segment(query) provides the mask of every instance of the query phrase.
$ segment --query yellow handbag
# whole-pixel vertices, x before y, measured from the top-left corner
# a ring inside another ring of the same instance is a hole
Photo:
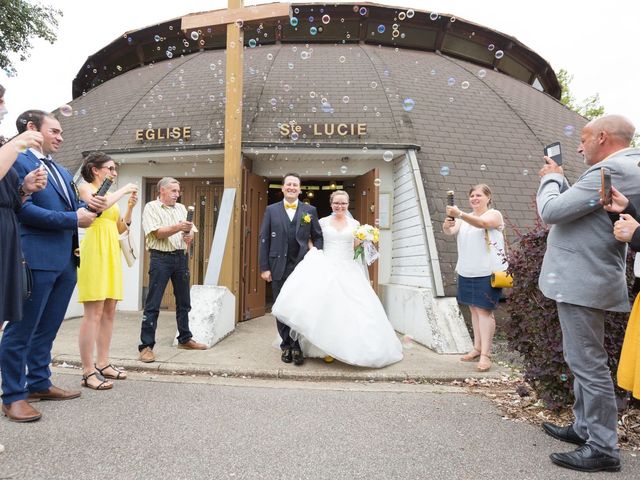
[[[498,271],[491,274],[491,286],[494,288],[511,288],[513,285],[513,277],[505,271]]]

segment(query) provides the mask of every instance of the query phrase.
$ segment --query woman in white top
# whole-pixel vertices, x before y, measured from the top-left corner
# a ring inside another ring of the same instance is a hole
[[[362,262],[354,260],[354,230],[360,223],[348,215],[349,195],[343,191],[334,191],[330,198],[333,215],[320,219],[324,242],[324,250],[311,249],[285,282],[272,309],[272,313],[291,328],[291,336],[298,340],[306,357],[321,357],[327,355],[348,364],[366,367],[380,368],[399,361],[403,358],[402,347],[380,301],[365,275]]]
[[[443,230],[446,235],[456,235],[458,251],[456,270],[458,274],[458,288],[457,297],[458,303],[469,306],[472,320],[474,349],[460,358],[463,361],[479,361],[477,368],[480,371],[488,371],[491,366],[491,351],[495,327],[495,320],[493,312],[497,307],[501,293],[501,289],[491,287],[491,274],[495,271],[507,269],[503,235],[504,221],[501,212],[491,208],[491,190],[486,184],[480,184],[472,187],[469,193],[469,202],[472,209],[471,213],[462,212],[457,206],[446,206],[447,217],[444,222]]]

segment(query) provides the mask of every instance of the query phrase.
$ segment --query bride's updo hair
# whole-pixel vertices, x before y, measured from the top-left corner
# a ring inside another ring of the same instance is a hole
[[[349,201],[349,196],[347,192],[343,190],[335,190],[330,196],[330,203],[333,203],[333,201],[335,197],[340,195],[345,196],[347,197],[347,201]]]

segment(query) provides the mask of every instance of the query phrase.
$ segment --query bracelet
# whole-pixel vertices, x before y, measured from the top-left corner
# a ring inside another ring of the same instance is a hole
[[[21,197],[27,197],[31,195],[31,193],[28,193],[24,190],[23,185],[24,184],[20,184],[18,187],[18,192]]]

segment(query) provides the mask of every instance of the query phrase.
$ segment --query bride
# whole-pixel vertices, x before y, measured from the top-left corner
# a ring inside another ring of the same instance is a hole
[[[367,367],[381,367],[400,361],[403,357],[401,345],[387,317],[380,301],[368,282],[362,262],[354,260],[354,238],[353,233],[359,222],[348,216],[349,195],[343,191],[334,191],[330,198],[333,215],[320,219],[324,242],[324,250],[311,249],[285,282],[272,309],[273,315],[289,326],[300,343],[305,356],[330,356],[348,364]],[[311,282],[312,288],[306,287]]]

